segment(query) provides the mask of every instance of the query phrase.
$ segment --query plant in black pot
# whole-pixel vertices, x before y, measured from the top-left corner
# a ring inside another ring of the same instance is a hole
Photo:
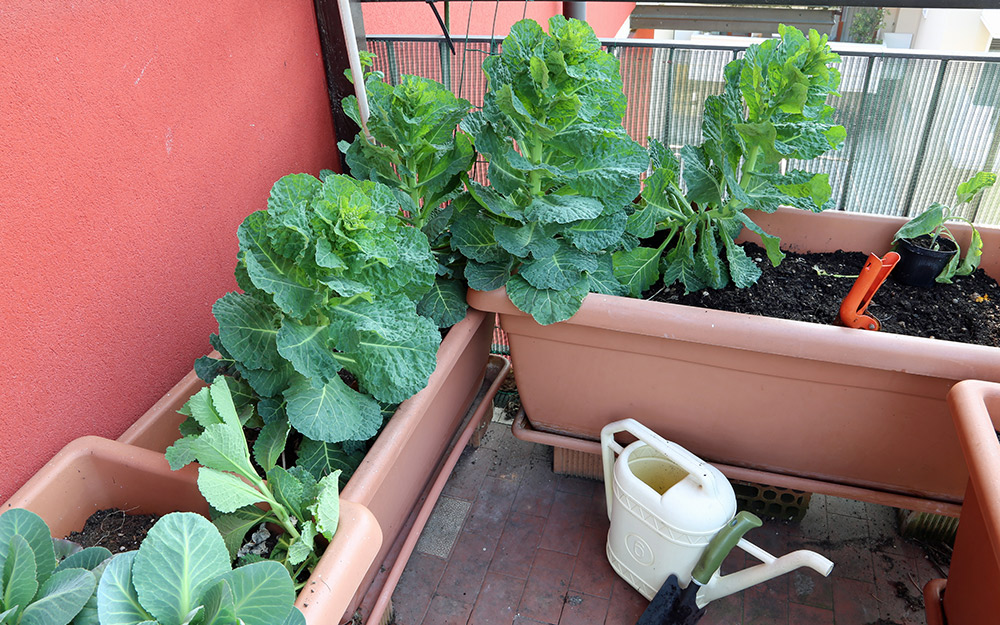
[[[893,274],[897,280],[905,284],[928,288],[936,282],[949,284],[954,276],[970,275],[979,265],[983,248],[981,236],[969,220],[952,213],[952,209],[936,202],[925,212],[912,219],[897,231],[893,239],[894,248],[901,256]],[[980,172],[958,186],[956,193],[959,205],[969,202],[982,190],[993,185],[996,180],[996,173]],[[966,221],[973,230],[968,249],[963,257],[954,236],[945,224],[950,220]]]

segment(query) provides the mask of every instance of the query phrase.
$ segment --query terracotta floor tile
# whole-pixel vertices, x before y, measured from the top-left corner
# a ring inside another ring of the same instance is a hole
[[[550,625],[539,621],[522,616],[518,615],[513,621],[513,625]]]
[[[512,508],[515,511],[542,517],[548,517],[553,504],[558,476],[554,475],[551,470],[551,463],[538,462],[538,466],[532,466],[528,472],[520,477],[518,490]]]
[[[788,576],[782,576],[751,587],[743,592],[743,608],[744,612],[743,625],[788,625]]]
[[[833,609],[833,581],[831,577],[825,577],[810,569],[800,569],[789,573],[789,601],[795,603],[828,610]]]
[[[528,577],[538,544],[545,526],[545,519],[517,512],[511,512],[498,543],[491,563],[489,567],[490,571],[524,579]]]
[[[496,451],[482,447],[475,449],[467,447],[463,452],[441,494],[448,496],[463,499],[469,501],[475,501],[483,481],[496,458]]]
[[[566,492],[588,497],[592,496],[596,488],[600,484],[603,489],[603,482],[592,479],[565,475],[561,475],[556,484],[557,491]]]
[[[525,586],[524,580],[493,573],[487,573],[477,600],[473,609],[468,625],[511,625],[517,613],[517,609]]]
[[[903,624],[918,622],[924,623],[924,605],[922,597],[923,584],[918,581],[916,564],[912,559],[885,553],[875,553],[874,558],[876,595],[878,599],[881,618]]]
[[[710,602],[706,607],[705,614],[699,622],[698,620],[698,625],[737,625],[741,623],[743,618],[743,593],[736,593]]]
[[[607,532],[598,527],[586,527],[584,534],[570,586],[571,590],[606,599],[610,598],[614,580],[618,577],[607,560],[606,547]]]
[[[616,576],[613,586],[610,604],[612,607],[609,611],[604,625],[635,625],[645,610],[649,603],[646,599],[623,580]]]
[[[438,583],[447,565],[447,561],[434,556],[415,552],[411,556],[393,594],[392,598],[397,624],[402,625],[413,625],[421,623],[428,608]]]
[[[599,483],[592,496],[590,507],[590,511],[585,520],[585,525],[589,527],[593,526],[600,527],[606,533],[610,524],[606,502],[606,493],[603,484]]]
[[[833,609],[825,609],[799,604],[789,604],[789,610],[788,619],[789,625],[835,625]]]
[[[834,622],[838,625],[870,625],[880,619],[875,586],[874,583],[857,581],[845,578],[834,578]]]
[[[539,548],[536,554],[533,565],[524,589],[518,613],[541,621],[554,624],[558,623],[569,587],[576,558],[569,555]]]
[[[590,509],[591,497],[560,491],[556,491],[552,509],[549,514],[545,529],[539,547],[574,555],[578,552],[585,525],[584,521]]]
[[[874,573],[872,557],[872,548],[868,534],[868,525],[866,520],[848,516],[830,514],[830,546],[823,554],[836,564],[830,576],[853,579],[859,581],[871,582],[874,578]]]
[[[423,620],[423,625],[467,625],[472,608],[472,604],[464,601],[457,600],[441,595],[435,595]],[[403,622],[397,620],[397,625],[411,625]]]
[[[461,601],[473,603],[481,587],[496,546],[496,537],[463,531],[459,536],[438,587],[438,594]]]
[[[609,601],[605,598],[600,598],[584,594],[571,593],[568,596],[559,621],[559,625],[600,625],[604,623],[609,609]]]
[[[478,495],[465,521],[464,531],[497,536],[503,531],[506,520],[518,488],[518,483],[512,480],[494,477],[486,477],[483,481]]]

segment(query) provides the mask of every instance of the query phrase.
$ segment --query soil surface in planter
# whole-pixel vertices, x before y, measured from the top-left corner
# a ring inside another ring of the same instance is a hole
[[[115,509],[104,509],[96,512],[89,517],[81,531],[71,533],[66,538],[84,547],[101,546],[106,548],[113,553],[137,550],[149,530],[159,518],[157,515],[149,515],[131,514],[126,511]]]
[[[686,294],[679,283],[665,289],[660,282],[643,296],[647,299],[726,311],[826,324],[833,323],[837,317],[840,305],[867,259],[867,254],[852,252],[796,254],[788,252],[778,267],[772,267],[762,247],[747,243],[743,248],[763,272],[759,281],[749,288],[737,289],[731,285],[721,290],[700,290]],[[884,332],[1000,347],[1000,286],[980,269],[969,276],[956,276],[951,284],[938,284],[928,289],[903,285],[894,281],[891,275],[874,296],[867,313],[880,320]]]

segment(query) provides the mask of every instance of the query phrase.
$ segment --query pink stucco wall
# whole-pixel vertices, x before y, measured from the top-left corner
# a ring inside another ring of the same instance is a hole
[[[317,172],[333,166],[336,152],[312,0],[179,0],[175,2],[78,0],[74,3],[6,0],[0,7],[0,302],[0,499],[8,496],[70,439],[87,434],[115,437],[189,370],[195,357],[208,352],[208,334],[215,329],[210,305],[233,287],[237,226],[248,213],[264,207],[271,183],[286,172]]]
[[[562,2],[505,2],[451,2],[451,32],[457,37],[466,34],[466,25],[470,34],[503,37],[508,33],[511,25],[522,18],[522,14],[543,24],[553,15],[562,13]],[[440,28],[429,6],[424,2],[370,2],[363,5],[366,34],[373,35],[441,34]],[[614,37],[636,3],[623,2],[592,2],[587,5],[587,20],[599,37]],[[443,3],[437,2],[438,10],[443,13]],[[470,3],[472,8],[471,25],[469,21]],[[494,14],[496,10],[496,23],[494,28]]]

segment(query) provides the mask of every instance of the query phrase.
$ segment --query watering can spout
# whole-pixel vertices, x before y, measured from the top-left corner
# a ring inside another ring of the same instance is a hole
[[[703,607],[713,600],[741,591],[756,584],[761,583],[803,567],[809,567],[824,576],[829,575],[834,565],[829,559],[815,552],[807,550],[799,550],[777,558],[756,546],[744,540],[740,540],[738,546],[748,553],[761,560],[761,564],[724,576],[716,576],[700,589],[697,594],[697,605]]]

